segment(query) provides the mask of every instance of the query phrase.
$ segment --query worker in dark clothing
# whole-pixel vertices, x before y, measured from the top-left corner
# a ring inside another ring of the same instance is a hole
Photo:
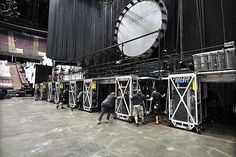
[[[83,91],[81,90],[82,91],[79,90],[78,94],[79,93],[77,97],[77,101],[75,106],[70,108],[72,109],[71,110],[73,111],[73,109],[78,108],[78,109],[82,109],[83,99]]]
[[[132,98],[131,96],[131,99],[133,103],[133,115],[135,118],[135,122],[136,126],[139,126],[139,122],[138,120],[140,116],[141,118],[143,126],[145,124],[144,117],[144,101],[146,101],[146,98],[142,93],[140,89],[138,89],[137,91],[137,95],[136,93]]]
[[[101,109],[102,107],[101,111],[102,110],[97,123],[98,125],[101,124],[101,121],[104,114],[107,113],[107,118],[106,123],[110,123],[109,118],[110,118],[110,114],[111,114],[113,107],[114,109],[115,101],[117,97],[116,97],[114,92],[111,92],[107,97],[101,104]]]
[[[161,110],[161,98],[165,96],[165,94],[161,95],[160,92],[157,92],[155,87],[154,89],[153,87],[153,92],[151,94],[151,98],[147,100],[152,101],[153,109],[153,111],[156,117],[156,124],[159,124],[161,121],[161,116],[160,118]]]
[[[35,91],[35,101],[38,101],[40,96],[40,91],[39,86],[34,87],[36,88]]]
[[[60,105],[62,110],[63,109],[64,109],[63,105],[66,104],[68,104],[69,100],[69,91],[67,87],[65,90],[64,88],[62,95],[61,95],[59,104],[55,107],[58,109]]]

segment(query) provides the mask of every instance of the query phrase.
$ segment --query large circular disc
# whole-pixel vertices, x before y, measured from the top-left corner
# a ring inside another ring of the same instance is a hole
[[[157,47],[158,44],[154,42],[158,42],[157,41],[158,36],[160,39],[160,31],[161,29],[165,30],[166,26],[166,22],[164,25],[163,23],[163,19],[167,20],[167,16],[162,14],[165,13],[166,15],[166,9],[163,2],[158,3],[154,1],[137,1],[137,3],[130,3],[124,10],[119,18],[120,19],[119,23],[115,24],[118,30],[116,35],[117,37],[117,43],[120,44],[127,41],[152,32],[159,30],[159,31],[153,34],[144,37],[119,46],[119,49],[126,55],[132,57],[141,55],[149,50],[151,46]]]

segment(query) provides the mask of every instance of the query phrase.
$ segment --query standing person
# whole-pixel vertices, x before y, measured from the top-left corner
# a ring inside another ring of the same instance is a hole
[[[77,96],[77,102],[75,106],[70,108],[72,109],[71,110],[73,111],[73,109],[78,108],[78,109],[82,109],[83,99],[83,91],[81,90],[78,91],[79,94]]]
[[[152,90],[154,91],[151,93],[151,98],[147,100],[152,101],[153,109],[153,111],[156,117],[156,124],[159,124],[161,121],[161,116],[160,118],[161,110],[161,98],[165,96],[165,94],[161,95],[160,92],[157,92],[155,87],[154,86]]]
[[[35,86],[36,90],[35,88],[35,101],[38,101],[40,96],[40,93],[39,86]]]
[[[104,114],[107,113],[107,118],[106,123],[110,123],[109,118],[110,118],[110,114],[111,114],[113,107],[114,109],[115,101],[117,97],[116,97],[114,92],[111,92],[107,97],[101,104],[101,106],[102,110],[97,123],[98,125],[101,124],[101,121]]]
[[[133,107],[133,115],[135,118],[135,123],[138,128],[139,124],[139,120],[138,122],[139,117],[141,117],[142,123],[143,126],[145,124],[144,119],[144,102],[146,99],[146,98],[142,93],[140,89],[138,89],[137,94],[136,94],[132,97],[131,98],[132,101],[134,106]]]
[[[55,107],[58,109],[60,105],[62,110],[63,109],[64,109],[63,105],[68,103],[69,97],[69,91],[68,86],[67,88],[63,90],[63,94],[61,95],[59,104]]]

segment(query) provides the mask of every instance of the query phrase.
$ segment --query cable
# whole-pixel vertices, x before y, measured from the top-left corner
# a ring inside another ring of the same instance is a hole
[[[181,0],[179,0],[180,4],[179,5],[179,10],[180,22],[179,20],[180,24],[180,51],[181,55],[180,53],[181,57],[180,55],[181,59],[183,59],[183,52],[182,54],[183,48],[183,1]]]
[[[224,15],[223,2],[222,0],[221,1],[221,7],[222,21],[223,32],[223,36],[224,44],[226,42],[225,31],[225,26]]]
[[[203,48],[190,50],[182,52],[185,53],[183,54],[187,53],[199,51],[206,50],[210,49],[215,48],[223,47],[225,45],[223,44],[219,45],[217,45]]]
[[[88,53],[84,53],[86,54],[88,55],[84,55],[83,57],[92,56],[90,55],[95,55],[96,53],[104,51],[109,49],[114,48],[121,45],[128,43],[141,38],[151,35],[160,31],[158,30],[151,32],[144,35],[139,36],[129,40],[121,43],[119,44],[112,45],[105,48],[103,48],[99,50],[94,51],[88,54]],[[74,58],[77,59],[79,58]]]
[[[199,4],[198,0],[196,0],[196,8],[198,23],[199,29],[200,41],[200,45],[202,51],[203,49],[202,50],[203,46],[202,42],[203,44],[202,39],[202,33],[201,29],[202,31],[201,27],[202,29],[200,18],[200,17],[199,13],[200,15],[199,10]]]
[[[205,18],[204,13],[204,4],[203,0],[200,0],[201,6],[201,14],[202,28],[202,37],[203,43],[203,47],[205,47],[205,27],[204,16]]]

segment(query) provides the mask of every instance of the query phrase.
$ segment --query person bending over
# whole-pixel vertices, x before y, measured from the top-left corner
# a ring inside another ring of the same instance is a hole
[[[101,104],[101,110],[102,110],[98,120],[97,123],[98,125],[101,124],[101,121],[104,114],[107,113],[107,118],[106,123],[110,123],[109,118],[110,118],[110,114],[111,114],[113,107],[114,109],[115,101],[117,97],[116,97],[114,92],[111,92],[107,97]]]

